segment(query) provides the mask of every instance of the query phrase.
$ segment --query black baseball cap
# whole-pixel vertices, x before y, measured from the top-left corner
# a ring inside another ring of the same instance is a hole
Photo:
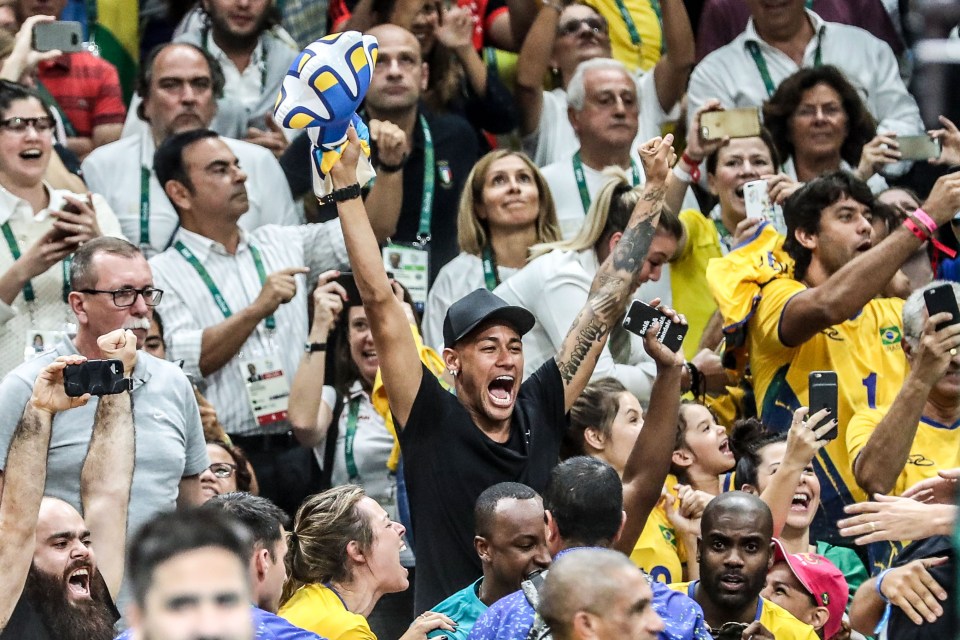
[[[445,347],[449,348],[472,331],[482,323],[488,320],[500,320],[512,326],[522,336],[535,326],[535,316],[524,308],[510,305],[486,289],[477,289],[453,304],[448,310],[443,323],[443,335]]]

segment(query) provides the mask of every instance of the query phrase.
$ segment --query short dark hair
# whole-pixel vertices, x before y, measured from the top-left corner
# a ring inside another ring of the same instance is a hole
[[[705,536],[712,524],[715,518],[729,511],[754,511],[758,514],[754,522],[756,526],[756,531],[769,538],[773,538],[773,518],[769,506],[756,495],[737,490],[723,493],[710,500],[703,512],[701,519],[702,531]]]
[[[803,68],[781,82],[772,96],[763,106],[763,122],[770,131],[781,157],[788,158],[795,153],[795,145],[791,138],[790,121],[800,104],[804,93],[820,84],[826,84],[837,92],[848,121],[847,133],[840,150],[841,157],[853,166],[858,165],[863,146],[876,135],[877,124],[855,88],[840,69],[831,65]]]
[[[192,191],[193,187],[186,170],[183,158],[184,150],[190,145],[203,139],[219,137],[216,131],[208,129],[196,129],[175,134],[164,140],[154,154],[154,169],[161,187],[165,188],[166,183],[172,180],[180,182]]]
[[[798,229],[810,234],[818,234],[821,215],[824,209],[846,197],[851,198],[871,209],[874,205],[875,198],[866,183],[844,170],[839,170],[822,175],[807,183],[795,192],[785,201],[782,209],[787,226],[787,232],[783,248],[794,260],[794,278],[800,281],[804,278],[812,257],[812,252],[801,245],[795,236]]]
[[[178,555],[206,547],[223,549],[235,555],[244,568],[248,566],[252,551],[252,536],[242,523],[229,514],[210,509],[202,511],[196,508],[159,514],[142,526],[132,539],[127,551],[127,569],[136,603],[143,608],[157,567]]]
[[[584,456],[576,456],[561,463],[552,469],[543,497],[545,509],[550,511],[561,536],[567,544],[608,547],[619,532],[622,521],[623,499],[622,483],[616,471],[608,464],[598,459]]]
[[[0,80],[0,113],[7,111],[13,103],[20,100],[35,99],[40,103],[47,116],[55,119],[51,109],[37,91],[24,85],[14,82],[6,80]]]
[[[474,510],[475,534],[479,536],[488,537],[492,534],[494,516],[498,505],[503,499],[528,500],[539,497],[538,493],[526,485],[514,482],[502,482],[489,487],[483,491],[477,499]]]
[[[143,255],[139,248],[125,239],[108,236],[101,236],[80,245],[73,255],[70,267],[70,290],[77,291],[96,287],[98,276],[93,267],[93,261],[97,254],[109,254],[132,258]]]
[[[208,65],[211,79],[211,87],[214,98],[218,100],[223,97],[225,84],[225,77],[220,63],[208,52],[202,48],[191,43],[179,42],[167,42],[154,47],[149,53],[145,62],[140,65],[135,86],[136,93],[140,96],[141,101],[137,108],[137,115],[142,121],[147,121],[144,110],[144,104],[149,96],[153,75],[153,67],[156,59],[162,52],[168,48],[176,46],[192,48],[204,57]]]
[[[202,505],[201,510],[212,510],[230,514],[247,527],[253,535],[254,544],[260,544],[267,549],[274,560],[274,550],[283,535],[281,527],[289,527],[290,517],[281,509],[268,499],[248,493],[238,491],[215,496]]]
[[[762,126],[758,136],[767,148],[770,154],[773,166],[778,169],[781,165],[781,155],[779,153],[773,137],[768,127]],[[706,157],[706,170],[709,175],[715,175],[717,168],[720,153],[727,147],[724,145],[719,147]]]
[[[771,444],[787,441],[787,431],[775,432],[766,429],[758,418],[747,418],[736,423],[729,439],[730,446],[737,460],[734,475],[734,483],[735,489],[740,490],[748,484],[759,490],[757,480],[759,467],[761,463],[760,452]]]

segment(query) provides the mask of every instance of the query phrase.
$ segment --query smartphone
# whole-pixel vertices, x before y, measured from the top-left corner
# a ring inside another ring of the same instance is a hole
[[[712,631],[713,633],[714,640],[741,640],[743,632],[748,625],[746,623],[734,622],[728,622],[723,624],[720,628]]]
[[[906,136],[899,136],[896,138],[901,155],[903,160],[926,160],[939,158],[941,154],[941,143],[939,139],[934,139],[924,133],[920,135]]]
[[[656,340],[674,352],[679,351],[689,326],[675,323],[656,309],[639,300],[634,300],[627,312],[623,322],[623,327],[636,335],[643,336],[652,322],[656,321],[660,324]]]
[[[928,312],[928,317],[943,312],[949,312],[951,315],[951,319],[940,323],[936,326],[936,330],[939,331],[947,327],[960,322],[960,309],[959,311],[955,292],[951,284],[942,284],[924,291],[924,298],[926,307]]]
[[[700,116],[701,133],[704,138],[709,140],[720,139],[724,137],[737,138],[760,136],[761,127],[759,111],[757,107],[742,108],[718,111],[712,111],[704,113]]]
[[[351,305],[358,305],[363,304],[352,272],[344,271],[336,278],[336,282],[344,288],[347,294],[347,303]]]
[[[830,409],[830,415],[810,428],[817,429],[831,419],[838,420],[838,385],[836,371],[811,371],[808,378],[809,400],[809,415],[812,415],[826,408]],[[835,427],[825,435],[824,439],[832,440],[837,438],[839,430]]]
[[[743,195],[745,203],[746,213],[746,217],[760,219],[772,220],[774,216],[774,205],[769,198],[768,189],[768,185],[766,180],[755,180],[743,184]]]
[[[81,23],[76,21],[54,21],[52,22],[44,22],[36,24],[33,29],[32,48],[39,52],[54,50],[59,50],[64,53],[77,52],[81,51],[83,47],[83,32]]]
[[[96,396],[116,394],[129,389],[128,379],[124,377],[123,365],[121,361],[117,359],[109,360],[89,360],[81,364],[67,365],[64,370],[64,386],[66,395],[73,397],[79,397],[87,393]]]

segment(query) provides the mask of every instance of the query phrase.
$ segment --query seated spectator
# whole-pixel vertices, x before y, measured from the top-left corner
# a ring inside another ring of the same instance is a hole
[[[769,508],[758,497],[738,491],[721,494],[708,504],[702,516],[702,539],[699,550],[700,579],[692,582],[673,584],[671,588],[687,594],[702,607],[705,620],[715,638],[728,626],[740,628],[743,637],[767,638],[779,640],[817,640],[818,636],[810,625],[800,621],[780,606],[760,596],[768,571],[773,562],[773,522]]]
[[[61,356],[46,366],[33,385],[31,402],[23,409],[6,461],[0,517],[0,552],[3,556],[2,601],[0,612],[0,638],[7,640],[47,637],[69,640],[110,640],[119,614],[114,604],[124,573],[123,553],[127,532],[126,518],[134,463],[135,428],[129,391],[99,397],[91,428],[92,434],[79,481],[83,516],[71,505],[51,496],[41,499],[48,468],[46,462],[53,420],[60,413],[86,404],[92,396],[67,397],[62,376],[66,366],[85,362],[84,356]],[[136,341],[132,333],[117,330],[99,338],[105,357],[117,357],[129,366],[135,358]]]
[[[775,540],[774,563],[767,573],[766,585],[760,595],[768,601],[780,605],[799,620],[812,626],[822,640],[838,639],[849,637],[849,631],[843,621],[845,607],[849,599],[848,586],[843,573],[826,558],[820,555],[809,553],[790,554],[779,542]]]
[[[508,303],[528,309],[537,322],[524,337],[524,376],[528,377],[561,349],[567,330],[590,295],[592,283],[602,264],[615,252],[635,209],[642,200],[642,191],[632,187],[623,175],[612,174],[598,195],[582,228],[572,240],[537,245],[532,248],[530,264],[496,288],[495,293]],[[602,350],[591,379],[615,377],[644,403],[649,399],[655,368],[643,349],[640,338],[618,328],[613,335],[621,335]],[[665,209],[660,215],[655,232],[642,265],[632,282],[630,294],[644,282],[659,280],[661,268],[674,254],[682,230],[676,217]]]
[[[400,435],[416,543],[416,610],[423,610],[462,588],[482,573],[472,545],[471,506],[484,488],[503,481],[521,481],[535,489],[544,486],[550,468],[556,463],[565,422],[564,416],[587,383],[611,326],[624,312],[626,302],[648,250],[660,215],[672,138],[650,140],[641,151],[648,177],[646,199],[641,198],[623,232],[626,239],[598,269],[594,287],[558,354],[521,385],[523,358],[521,336],[533,326],[534,318],[527,310],[511,306],[485,289],[476,290],[450,307],[444,324],[444,362],[454,379],[455,396],[450,394],[418,360],[418,350],[405,313],[387,278],[376,238],[363,205],[350,191],[337,204],[350,259],[370,323],[391,411]],[[330,172],[334,188],[343,190],[356,184],[356,165],[361,151],[355,131],[348,130],[350,143]],[[457,477],[438,483],[434,479],[448,476],[452,469]]]
[[[169,248],[178,224],[177,214],[156,176],[154,161],[154,150],[173,134],[208,128],[217,111],[216,98],[222,93],[224,84],[223,72],[214,58],[195,45],[170,43],[157,48],[140,68],[136,90],[143,100],[136,108],[137,116],[150,125],[139,135],[128,136],[91,154],[82,165],[85,178],[94,191],[101,192],[117,213],[125,236],[140,247],[150,257]],[[264,149],[240,140],[224,137],[224,142],[239,159],[245,171],[249,172],[248,192],[249,210],[239,223],[244,229],[252,230],[266,224],[298,224],[301,218],[284,183],[277,161]]]
[[[385,511],[358,486],[346,485],[309,497],[299,509],[293,528],[293,540],[289,554],[291,570],[280,615],[292,623],[327,638],[375,638],[366,620],[382,595],[406,590],[409,586],[407,571],[398,560],[404,546],[404,526],[390,519]],[[442,613],[427,612],[416,619],[401,640],[413,640],[434,629],[454,630],[452,621]]]
[[[0,81],[0,188],[0,223],[6,247],[0,254],[0,377],[33,355],[32,340],[39,333],[49,342],[55,342],[64,336],[71,256],[82,244],[102,235],[120,236],[120,226],[109,205],[100,195],[82,194],[52,188],[43,180],[54,154],[52,147],[53,115],[35,91],[9,81]]]
[[[454,631],[434,630],[428,634],[429,639],[445,636],[451,640],[466,640],[479,616],[492,604],[519,589],[523,580],[549,566],[550,558],[544,535],[544,511],[541,497],[530,488],[518,483],[503,482],[492,486],[480,494],[474,509],[474,520],[476,529],[475,546],[483,567],[483,576],[430,609],[435,612],[447,615],[455,625]]]
[[[129,609],[133,637],[154,640],[177,640],[183,637],[209,637],[233,640],[254,640],[252,595],[250,576],[251,553],[255,548],[254,537],[249,530],[232,516],[208,508],[203,511],[193,510],[160,515],[142,527],[131,541],[127,559],[135,600]]]
[[[644,574],[628,562],[622,554],[602,549],[581,549],[560,558],[544,582],[538,612],[550,629],[552,637],[558,640],[621,640],[625,634],[635,640],[653,640],[660,637],[666,628],[664,622],[652,605],[653,596]]]
[[[833,420],[820,423],[825,416],[821,411],[807,418],[805,407],[797,411],[789,432],[772,433],[765,431],[756,419],[749,419],[737,425],[730,440],[738,459],[734,474],[736,489],[759,495],[771,510],[774,521],[774,531],[781,547],[790,554],[816,554],[827,558],[842,571],[849,586],[849,598],[853,596],[859,586],[869,575],[858,555],[848,547],[833,545],[811,535],[810,527],[820,506],[821,485],[815,473],[812,460],[816,454],[828,442],[821,437],[837,426]],[[810,425],[818,425],[815,430]]]
[[[539,167],[544,167],[555,162],[568,162],[579,145],[573,119],[568,118],[568,105],[579,105],[578,111],[583,109],[583,98],[568,101],[567,90],[578,66],[586,60],[611,57],[611,45],[607,20],[592,7],[577,2],[566,6],[547,2],[542,5],[525,39],[517,65],[517,85],[515,94],[520,116],[520,132],[523,137],[523,148]],[[633,147],[661,133],[661,127],[681,98],[693,63],[694,43],[689,20],[682,0],[666,0],[662,3],[665,51],[651,71],[634,77],[628,92],[622,96],[622,81],[617,84],[599,110],[607,111],[606,107],[621,113],[620,119],[638,119]],[[544,91],[543,80],[551,66],[559,75],[556,90]],[[594,170],[601,171],[603,166],[595,166],[596,158],[584,159]],[[625,164],[625,159],[619,158],[618,163]]]
[[[37,70],[38,89],[49,108],[59,113],[67,134],[66,144],[81,160],[94,149],[119,139],[126,113],[117,69],[109,62],[84,48],[80,51],[63,54],[54,59],[40,61]],[[59,16],[67,5],[66,0],[54,0],[49,3],[36,3],[18,2],[16,6],[17,17],[21,25],[30,17],[43,14]]]
[[[794,180],[805,182],[828,172],[845,170],[864,180],[876,195],[886,189],[887,184],[880,172],[900,159],[895,132],[878,133],[875,121],[854,87],[836,66],[826,65],[818,67],[801,69],[781,82],[774,93],[763,105],[763,121],[773,137],[785,174]],[[772,199],[781,204],[798,186],[784,186],[779,189],[771,182]]]
[[[674,446],[671,462],[671,471],[681,483],[710,496],[718,496],[721,491],[721,476],[732,469],[736,464],[735,456],[725,427],[719,424],[713,412],[702,404],[691,402],[683,402],[680,407]]]
[[[726,108],[760,106],[773,95],[782,81],[803,67],[829,65],[837,67],[862,96],[880,131],[891,131],[899,135],[921,134],[924,130],[917,105],[900,78],[897,60],[888,44],[861,29],[825,20],[805,7],[805,0],[790,0],[780,7],[758,2],[750,2],[751,17],[744,31],[731,42],[707,55],[691,73],[688,94],[688,123],[707,100],[718,99]]]
[[[455,302],[477,288],[485,287],[492,291],[504,281],[516,274],[527,262],[532,245],[557,241],[560,237],[551,191],[540,173],[525,154],[498,149],[482,157],[470,172],[460,199],[457,224],[460,255],[443,267],[429,293],[424,316],[424,340],[439,351],[443,346],[442,323],[447,309]]]
[[[256,496],[256,480],[249,462],[241,450],[225,441],[207,441],[206,446],[211,465],[200,474],[201,496],[204,502],[221,495],[236,492],[249,492]]]

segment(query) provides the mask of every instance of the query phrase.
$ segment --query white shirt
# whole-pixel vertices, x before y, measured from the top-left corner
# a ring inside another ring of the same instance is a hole
[[[922,134],[924,130],[918,107],[900,77],[897,61],[889,45],[861,28],[822,20],[818,15],[808,10],[807,14],[816,33],[822,33],[821,57],[823,63],[837,66],[857,89],[868,108],[878,122],[878,130],[891,130],[900,135]],[[746,42],[756,42],[769,70],[772,81],[777,85],[800,68],[789,56],[758,38],[752,17],[744,31],[731,42],[706,56],[693,70],[688,87],[688,124],[692,123],[693,115],[708,99],[717,98],[725,108],[758,106],[768,99],[768,94],[757,66],[747,47]],[[803,67],[813,67],[819,38],[815,34],[805,49]]]
[[[77,321],[70,308],[63,300],[64,277],[61,261],[30,281],[35,295],[35,301],[28,303],[20,292],[11,306],[0,300],[0,378],[23,362],[28,336],[31,342],[36,332],[61,331]],[[61,210],[65,204],[65,194],[83,200],[87,197],[64,190],[57,190],[44,183],[50,198],[48,207],[34,214],[31,204],[0,187],[0,225],[8,222],[15,237],[21,256],[51,229],[55,220],[48,212],[52,210]],[[121,237],[121,228],[111,208],[99,194],[93,194],[93,203],[101,233],[106,236]],[[10,269],[15,261],[5,238],[0,241],[0,274]],[[53,343],[42,345],[47,349],[54,347]]]
[[[307,336],[307,299],[320,272],[338,267],[348,261],[339,220],[326,223],[297,226],[266,225],[251,232],[241,231],[241,238],[236,255],[230,255],[222,245],[200,235],[180,228],[176,235],[206,269],[233,313],[249,306],[256,298],[262,287],[250,249],[252,243],[261,253],[265,272],[269,274],[286,268],[306,266],[312,270],[307,279],[297,275],[297,292],[293,299],[275,310],[276,330],[268,331],[262,321],[240,348],[244,358],[275,355],[281,363],[289,385],[297,368]],[[222,323],[225,319],[207,286],[193,267],[174,247],[150,259],[157,287],[164,290],[163,300],[157,309],[163,320],[168,359],[184,361],[184,371],[198,376],[203,329]],[[266,428],[258,428],[247,398],[246,377],[241,373],[239,356],[235,356],[225,366],[205,378],[207,385],[206,396],[217,410],[219,418],[228,433],[240,435],[284,431],[289,428],[285,421]]]
[[[224,90],[222,99],[241,103],[247,110],[252,110],[260,100],[261,95],[264,89],[263,82],[265,67],[263,40],[259,39],[243,72],[239,70],[234,62],[225,54],[212,37],[208,37],[206,43],[206,50],[220,63],[225,79]]]
[[[83,161],[82,166],[85,181],[94,192],[101,193],[116,213],[125,237],[132,242],[139,245],[148,257],[155,255],[168,247],[179,224],[179,218],[153,171],[154,140],[148,131],[141,135],[126,137],[96,149]],[[239,225],[249,231],[267,224],[294,225],[302,223],[295,206],[282,170],[274,156],[264,148],[236,139],[220,137],[239,160],[240,166],[248,175],[246,186],[250,209],[239,219]],[[143,246],[140,230],[141,166],[150,168],[149,189],[149,245]]]
[[[874,173],[866,182],[872,193],[877,195],[889,187],[888,183],[880,173]],[[795,167],[794,158],[791,156],[786,159],[780,170],[794,180],[798,180]],[[855,168],[845,161],[841,159],[839,169],[840,169],[852,174]]]
[[[481,257],[462,252],[442,268],[429,291],[422,323],[424,343],[442,353],[444,347],[443,324],[447,311],[451,305],[473,291],[486,286]],[[519,269],[497,265],[497,272],[501,283],[516,274]]]
[[[543,167],[572,155],[581,145],[569,121],[567,97],[564,89],[558,88],[548,92],[543,92],[543,101],[540,119],[537,130],[525,136],[522,142],[523,149],[533,160],[538,167]],[[663,124],[677,118],[678,109],[674,108],[670,114],[663,111],[655,87],[653,73],[637,72],[634,77],[636,81],[639,105],[638,132],[633,144],[633,155],[637,146],[650,139],[660,135]]]
[[[536,325],[523,337],[524,355],[524,376],[528,376],[549,358],[556,356],[572,324],[587,301],[591,285],[599,266],[594,250],[578,251],[554,251],[534,260],[493,292],[509,304],[523,306],[536,316]],[[604,346],[590,380],[610,376],[615,377],[644,404],[648,401],[656,369],[655,364],[643,348],[642,339],[631,334],[630,364],[616,364],[609,350],[609,344]]]

